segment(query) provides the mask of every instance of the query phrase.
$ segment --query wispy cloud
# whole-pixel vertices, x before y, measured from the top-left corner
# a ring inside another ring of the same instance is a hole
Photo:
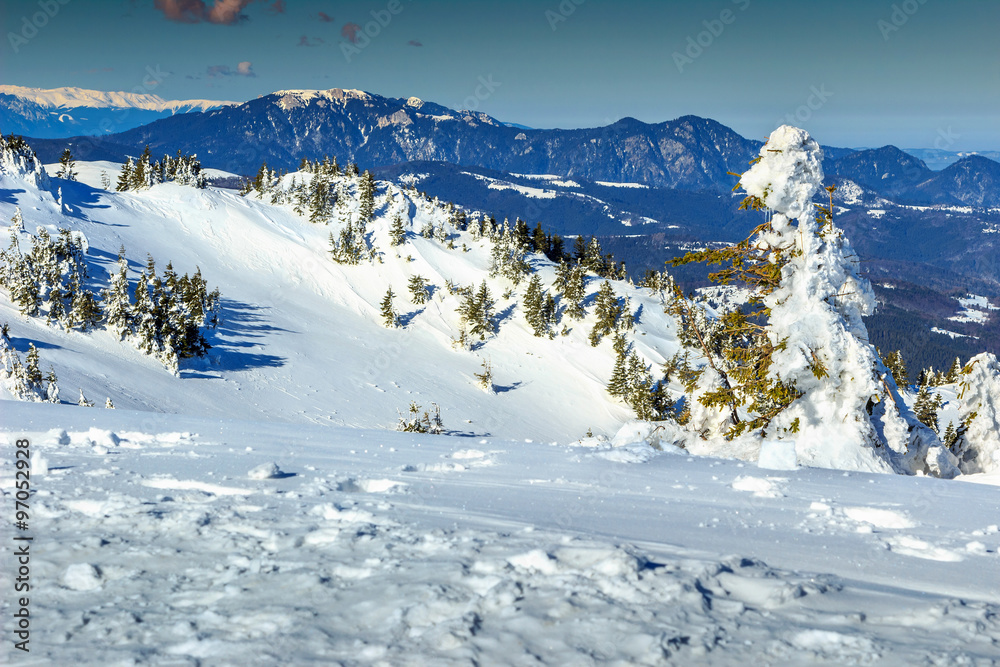
[[[285,0],[274,0],[274,2],[267,8],[269,12],[276,14],[284,14],[286,10],[286,4]]]
[[[334,17],[329,15],[324,12],[320,11],[318,14],[318,19],[322,22],[330,23],[334,21]]]
[[[362,30],[361,26],[355,23],[346,23],[341,30],[341,34],[344,38],[353,43],[356,44],[358,40],[358,35]]]
[[[324,40],[321,38],[314,38],[310,39],[307,35],[303,34],[301,36],[297,46],[304,47],[311,47],[318,46],[324,43]]]
[[[205,22],[231,25],[247,18],[241,11],[253,0],[215,0],[210,8],[203,0],[154,0],[154,7],[163,12],[164,16],[171,20],[184,23],[192,23]]]
[[[209,66],[206,71],[206,75],[210,78],[214,78],[226,76],[236,76],[255,77],[256,75],[253,71],[252,63],[248,61],[243,61],[238,64],[235,70],[227,65],[217,65]]]
[[[415,47],[421,47],[423,46],[422,42],[421,42],[417,40],[409,40],[408,45]]]

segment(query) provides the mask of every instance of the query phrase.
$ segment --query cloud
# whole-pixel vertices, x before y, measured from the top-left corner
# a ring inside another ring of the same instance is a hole
[[[416,40],[409,40],[408,45],[416,47],[422,47],[423,45],[420,41]]]
[[[324,40],[321,38],[314,38],[310,40],[308,36],[303,34],[298,42],[297,46],[304,47],[312,47],[320,45],[324,43]]]
[[[324,12],[320,11],[318,15],[319,20],[323,22],[329,23],[334,21],[334,18]]]
[[[361,26],[355,23],[346,23],[341,30],[341,35],[349,41],[356,44],[358,40],[358,35],[362,30]]]
[[[276,14],[284,14],[286,9],[286,4],[285,0],[275,0],[272,5],[267,8],[269,12]]]
[[[234,76],[257,77],[253,71],[251,62],[247,61],[243,61],[238,64],[236,69],[234,70],[227,65],[219,65],[209,66],[206,71],[206,75],[211,78],[215,78],[223,76]]]
[[[203,0],[154,0],[154,7],[163,12],[165,17],[171,20],[184,23],[196,23],[204,21],[217,24],[234,24],[246,18],[241,11],[253,0],[215,0],[210,8]]]

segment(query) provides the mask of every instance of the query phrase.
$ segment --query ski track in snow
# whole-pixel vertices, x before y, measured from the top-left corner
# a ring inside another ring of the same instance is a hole
[[[742,665],[993,664],[1000,658],[1000,610],[995,579],[971,596],[931,566],[996,572],[1000,532],[974,512],[947,531],[923,532],[918,509],[899,506],[927,490],[885,499],[868,476],[804,470],[768,476],[738,462],[663,455],[638,464],[615,464],[573,448],[531,443],[453,438],[161,417],[179,430],[162,430],[143,413],[72,409],[77,428],[37,431],[60,407],[5,403],[5,429],[30,436],[38,460],[32,482],[32,657],[50,664],[343,664],[347,665],[502,664]],[[812,569],[775,566],[759,556],[774,539],[813,553]],[[12,490],[12,447],[4,445],[2,489],[8,499]],[[616,521],[613,507],[644,498],[629,521]],[[2,587],[9,591],[11,550],[4,541]],[[994,488],[950,482],[954,486],[990,493]],[[4,596],[0,613],[9,620],[11,601]]]

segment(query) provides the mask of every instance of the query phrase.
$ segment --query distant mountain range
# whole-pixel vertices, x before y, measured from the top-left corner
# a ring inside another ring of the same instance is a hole
[[[156,95],[146,93],[104,92],[71,87],[43,89],[0,84],[0,127],[4,132],[43,138],[63,138],[86,135],[105,135],[123,131],[177,114],[196,112],[237,104],[233,102],[201,100],[166,101]]]
[[[662,268],[664,260],[698,246],[745,239],[750,223],[731,190],[744,170],[762,145],[713,120],[691,116],[652,125],[629,118],[599,129],[543,130],[512,126],[480,112],[458,111],[416,98],[388,98],[357,90],[283,90],[242,104],[209,102],[168,103],[154,96],[48,91],[5,97],[0,87],[0,130],[20,132],[9,116],[30,127],[24,108],[44,105],[50,121],[55,108],[76,110],[78,117],[102,108],[114,118],[116,105],[130,104],[124,117],[130,122],[143,113],[166,115],[150,123],[98,137],[32,138],[30,142],[44,162],[54,162],[68,145],[79,160],[120,162],[150,145],[155,155],[180,151],[198,154],[205,166],[245,175],[254,173],[263,161],[274,169],[296,169],[302,157],[335,156],[342,164],[352,160],[388,179],[411,183],[440,199],[513,219],[520,217],[564,235],[594,234],[633,269]],[[963,155],[939,172],[911,152],[887,146],[874,149],[824,148],[826,180],[837,185],[838,219],[865,260],[868,274],[898,289],[880,288],[887,303],[903,309],[894,317],[918,317],[921,332],[945,326],[971,337],[948,342],[937,356],[946,359],[961,341],[983,343],[1000,334],[949,323],[953,296],[971,292],[1000,298],[1000,164],[981,155]],[[704,279],[704,269],[688,267],[674,270],[679,279],[693,285]],[[913,286],[901,302],[902,283]],[[926,319],[930,302],[935,303],[933,320]],[[894,330],[890,323],[872,332]]]
[[[32,141],[42,158],[50,162],[68,143],[80,159],[120,160],[149,144],[156,154],[176,152],[197,153],[205,165],[248,175],[264,162],[277,169],[294,169],[302,157],[329,155],[372,168],[422,161],[443,162],[516,174],[549,174],[592,181],[631,182],[661,188],[728,193],[735,181],[729,172],[742,172],[762,145],[715,121],[691,115],[652,125],[629,117],[602,128],[566,130],[533,130],[512,126],[479,112],[454,110],[415,98],[388,98],[357,90],[283,90],[240,104],[203,102],[167,103],[152,95],[92,94],[74,89],[70,92],[42,91],[16,98],[22,107],[0,106],[6,116],[24,115],[23,106],[30,104],[89,110],[94,106],[67,107],[71,104],[131,104],[132,113],[173,114],[153,122],[100,137]],[[899,203],[1000,206],[1000,164],[979,155],[966,156],[939,172],[932,171],[922,160],[896,147],[865,150],[825,147],[825,170],[832,179],[851,180]],[[0,118],[3,129],[17,131],[18,124]]]

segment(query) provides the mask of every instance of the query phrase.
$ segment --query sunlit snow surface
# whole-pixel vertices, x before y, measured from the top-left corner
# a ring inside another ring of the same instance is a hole
[[[809,469],[775,472],[728,460],[649,452],[643,463],[614,463],[592,447],[189,418],[118,410],[3,402],[2,481],[6,508],[13,507],[13,438],[29,436],[36,459],[31,501],[31,664],[345,664],[349,665],[648,664],[698,665],[993,664],[1000,655],[1000,555],[997,486],[930,479]],[[1,588],[11,591],[12,547],[3,540]],[[5,636],[11,636],[11,595],[0,601]],[[0,657],[7,665],[24,659],[5,640]]]

